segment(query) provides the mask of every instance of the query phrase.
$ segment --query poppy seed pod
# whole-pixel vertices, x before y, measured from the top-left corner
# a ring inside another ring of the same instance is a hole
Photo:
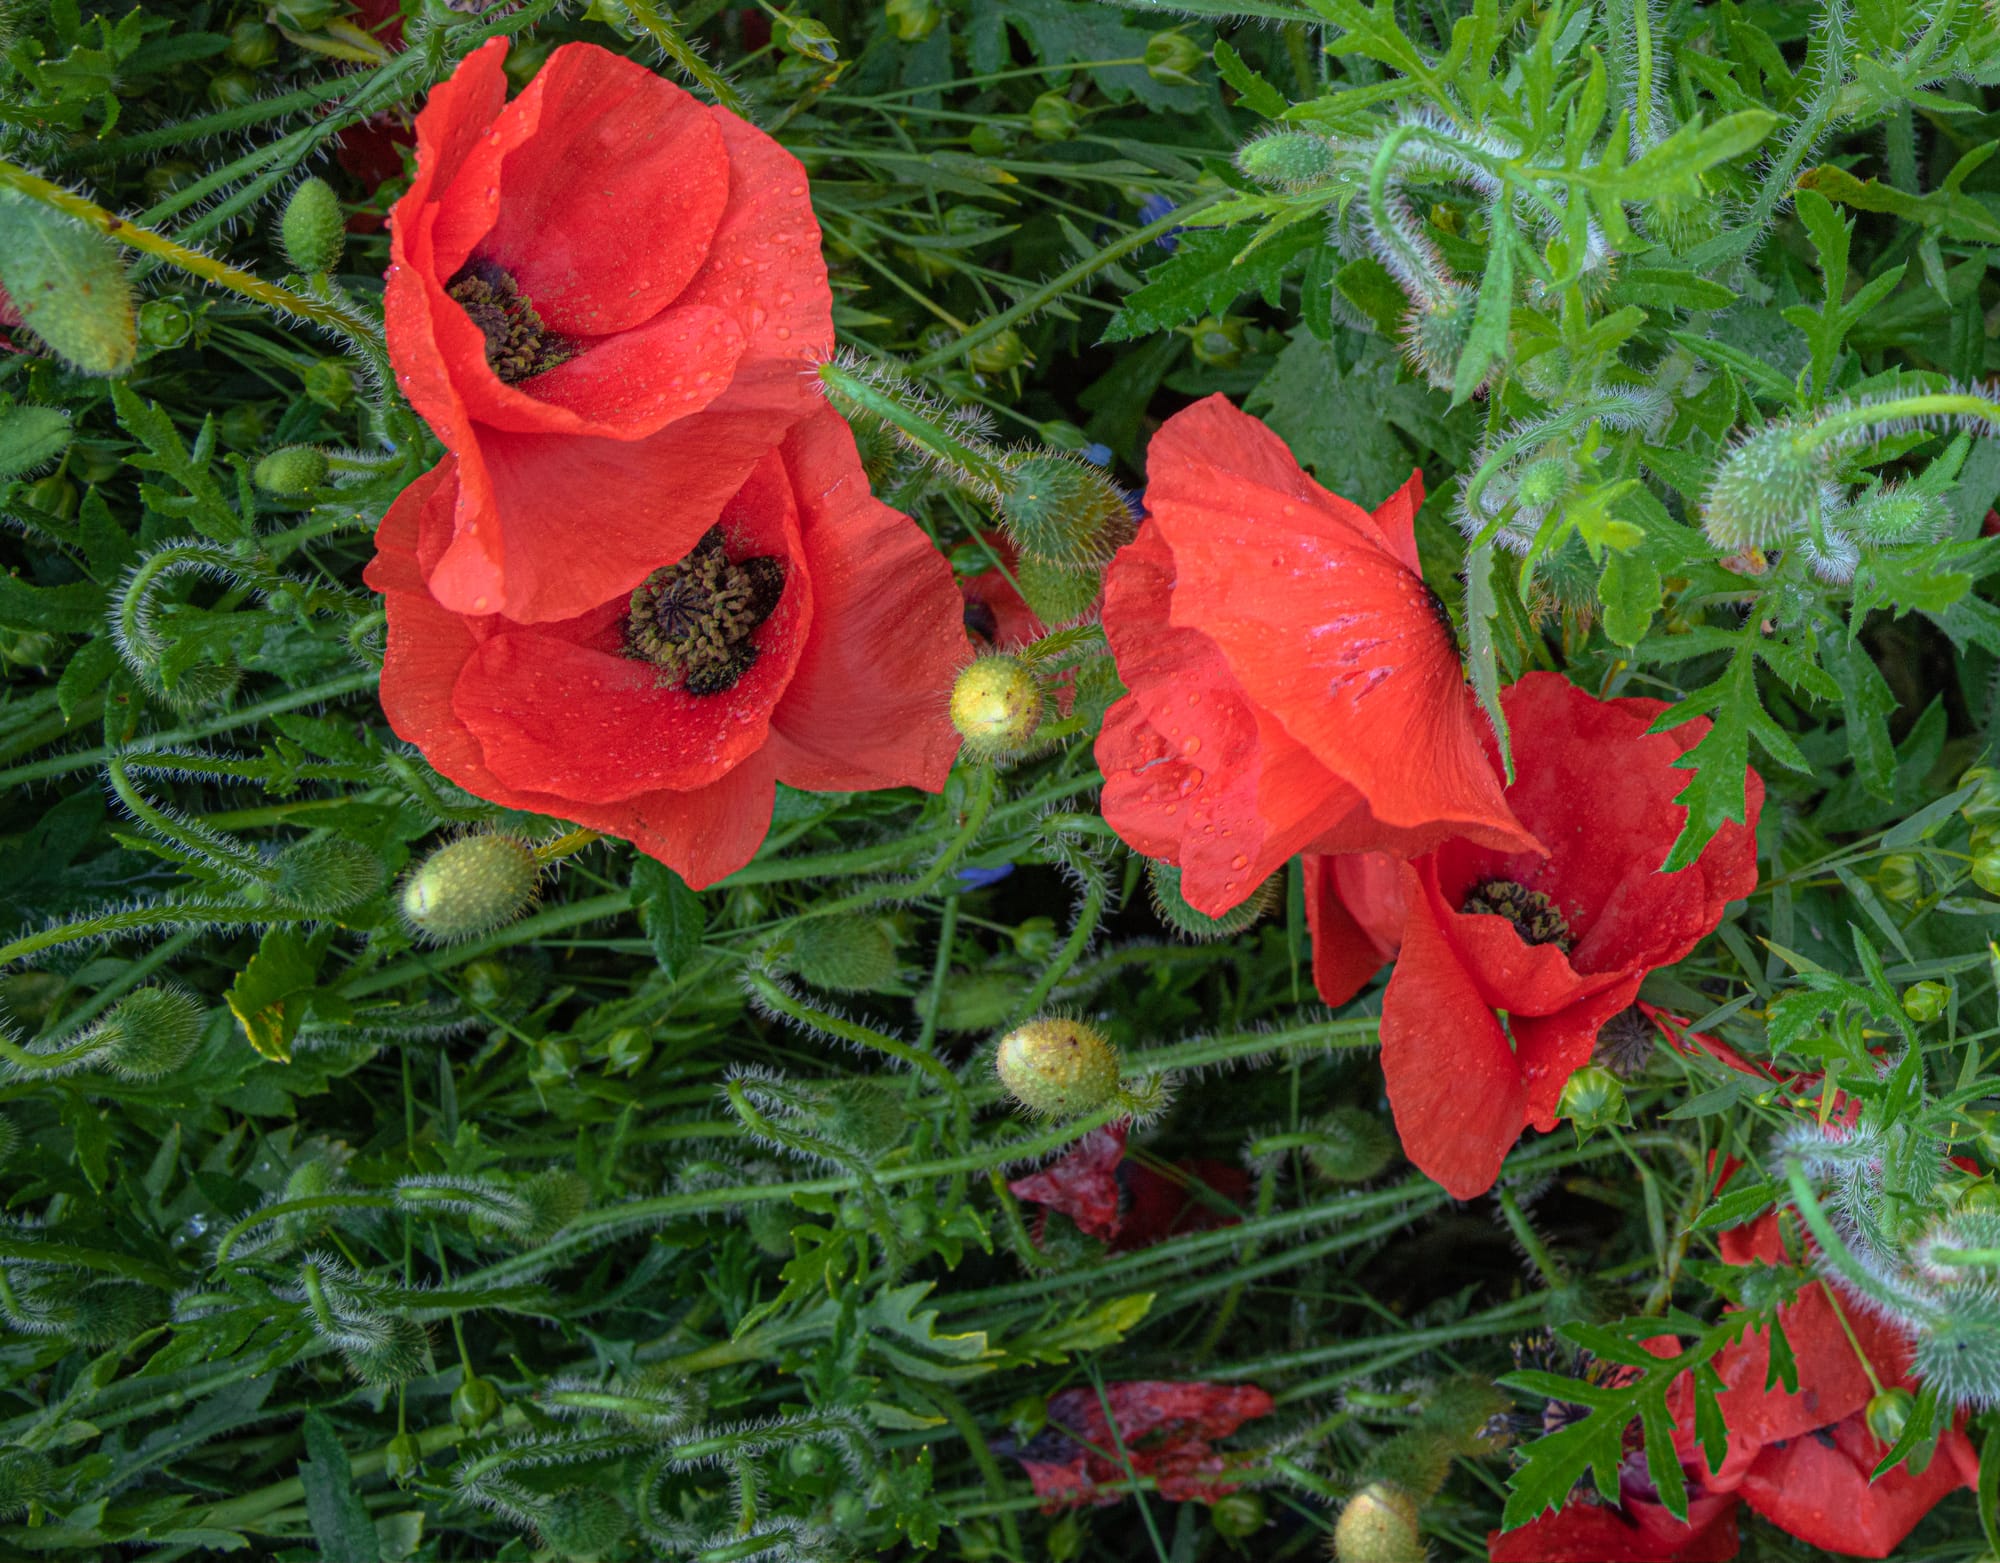
[[[1112,1101],[1119,1089],[1120,1067],[1117,1052],[1100,1031],[1078,1020],[1047,1016],[1019,1026],[1002,1039],[995,1060],[996,1073],[1006,1090],[1022,1107],[1039,1116],[1069,1118],[1093,1111]]]
[[[1006,466],[996,507],[1011,539],[1024,555],[1071,567],[1103,563],[1132,535],[1132,517],[1123,492],[1100,468],[1062,455],[1044,452],[1015,458]]]
[[[270,452],[258,462],[253,472],[253,480],[258,488],[276,495],[303,495],[318,487],[325,481],[329,468],[328,458],[321,450],[307,446],[293,446]]]
[[[299,272],[320,273],[332,271],[340,262],[345,244],[345,216],[335,192],[325,180],[315,177],[302,181],[289,197],[281,219],[280,237],[285,256]]]
[[[541,869],[531,844],[518,836],[495,833],[469,836],[433,851],[405,880],[397,900],[402,917],[412,934],[430,942],[443,944],[463,941],[512,922],[532,907],[538,891]]]
[[[1611,1070],[1599,1064],[1589,1064],[1574,1073],[1563,1088],[1557,1107],[1558,1116],[1569,1118],[1580,1136],[1586,1136],[1600,1129],[1630,1121],[1623,1084]]]
[[[1001,653],[979,658],[958,675],[950,697],[950,712],[953,725],[965,741],[966,751],[977,759],[991,759],[1018,752],[1031,740],[1042,718],[1044,694],[1032,670],[1019,658]]]
[[[1417,1563],[1428,1554],[1421,1536],[1418,1505],[1412,1497],[1394,1484],[1374,1481],[1353,1495],[1344,1507],[1335,1528],[1333,1554],[1338,1563]]]

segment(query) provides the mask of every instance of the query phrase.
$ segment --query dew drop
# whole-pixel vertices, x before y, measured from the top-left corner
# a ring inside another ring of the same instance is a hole
[[[1191,755],[1197,753],[1201,747],[1201,740],[1199,736],[1190,736],[1181,743],[1182,752]]]
[[[1247,866],[1248,860],[1247,855],[1239,853],[1232,857],[1231,862],[1231,867],[1240,870]]]

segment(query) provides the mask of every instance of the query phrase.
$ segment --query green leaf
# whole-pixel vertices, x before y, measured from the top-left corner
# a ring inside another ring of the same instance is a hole
[[[304,1490],[307,1519],[321,1557],[348,1563],[381,1563],[380,1543],[374,1523],[354,1484],[349,1458],[331,1424],[318,1411],[311,1411],[303,1418],[303,1433],[308,1458],[299,1464],[299,1477]]]
[[[169,515],[184,518],[212,540],[223,542],[246,541],[251,535],[250,523],[232,508],[209,470],[214,448],[213,421],[206,422],[191,451],[166,413],[157,404],[144,401],[121,380],[112,385],[112,398],[121,423],[146,449],[147,455],[132,454],[126,458],[135,467],[169,476],[186,492],[180,497],[154,485],[143,485],[142,494],[150,507]]]
[[[1675,801],[1688,810],[1687,820],[1661,868],[1672,873],[1694,861],[1725,822],[1744,822],[1751,737],[1778,762],[1805,773],[1812,769],[1791,739],[1764,711],[1755,686],[1755,651],[1743,644],[1720,679],[1693,692],[1654,721],[1651,731],[1664,732],[1698,715],[1712,714],[1711,730],[1674,765],[1695,773]]]
[[[1499,609],[1493,586],[1495,563],[1492,543],[1484,542],[1471,547],[1467,555],[1465,609],[1471,680],[1476,697],[1494,727],[1505,776],[1510,784],[1515,776],[1508,728],[1500,700],[1500,678],[1492,623]]]
[[[106,589],[89,580],[48,587],[31,586],[12,574],[0,574],[0,626],[62,633],[87,634],[99,627],[104,613]]]
[[[674,870],[648,857],[637,857],[634,863],[631,881],[632,900],[662,970],[672,980],[683,976],[699,952],[707,923],[703,901]]]
[[[1219,73],[1237,91],[1246,107],[1267,118],[1274,118],[1284,113],[1290,104],[1285,96],[1242,60],[1240,55],[1225,41],[1218,39],[1213,47],[1212,56]]]
[[[1102,343],[1127,341],[1223,311],[1240,296],[1253,291],[1276,305],[1283,277],[1303,261],[1308,248],[1325,241],[1316,222],[1298,221],[1278,231],[1242,226],[1228,229],[1194,230],[1181,234],[1177,251],[1148,272],[1146,283],[1128,296],[1104,331]],[[1253,241],[1267,232],[1271,239],[1252,248]]]
[[[1599,581],[1599,594],[1604,608],[1603,621],[1606,634],[1619,645],[1634,647],[1643,639],[1662,602],[1662,582],[1659,570],[1643,553],[1609,553]]]
[[[1490,364],[1505,357],[1508,329],[1514,302],[1514,231],[1511,205],[1503,203],[1494,208],[1486,268],[1481,282],[1471,332],[1456,368],[1452,400],[1454,407],[1467,401],[1485,380]]]
[[[36,471],[61,455],[70,442],[72,428],[70,414],[59,408],[34,405],[17,405],[0,410],[0,479],[13,478]]]
[[[1351,305],[1372,323],[1380,334],[1393,341],[1400,337],[1410,302],[1387,269],[1373,255],[1363,255],[1345,264],[1333,277],[1334,286]]]
[[[224,999],[258,1053],[274,1062],[290,1062],[290,1044],[303,1021],[315,983],[320,958],[304,938],[287,926],[270,929],[263,937],[256,953],[228,989]]]
[[[1896,762],[1894,744],[1886,721],[1898,709],[1898,700],[1867,649],[1839,634],[1829,636],[1819,649],[1821,660],[1840,687],[1845,716],[1847,742],[1857,776],[1869,794],[1890,802]]]
[[[1838,167],[1823,165],[1806,171],[1799,177],[1799,190],[1857,210],[1885,213],[1938,232],[1947,239],[1984,244],[2000,243],[2000,216],[1980,200],[1955,188],[1944,188],[1919,197],[1872,179],[1862,181]]]
[[[1736,301],[1738,295],[1727,287],[1689,271],[1635,266],[1619,274],[1611,289],[1610,302],[1615,305],[1629,304],[1695,310],[1712,310],[1725,308]]]

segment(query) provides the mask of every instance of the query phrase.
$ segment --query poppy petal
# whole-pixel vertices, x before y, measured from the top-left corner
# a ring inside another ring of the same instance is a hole
[[[1863,1418],[1856,1414],[1820,1434],[1794,1438],[1782,1447],[1766,1446],[1738,1488],[1738,1495],[1753,1509],[1796,1538],[1835,1553],[1886,1559],[1930,1509],[1963,1483],[1959,1463],[1940,1447],[1921,1476],[1900,1467],[1871,1482],[1870,1474],[1889,1448],[1868,1434]]]
[[[1740,1551],[1735,1498],[1697,1497],[1690,1502],[1688,1523],[1677,1521],[1661,1505],[1637,1501],[1623,1507],[1609,1507],[1586,1501],[1573,1501],[1512,1531],[1489,1533],[1489,1563],[1726,1563]]]
[[[1389,865],[1389,874],[1400,882],[1392,860],[1377,854],[1336,855],[1307,854],[1303,861],[1306,909],[1312,949],[1314,982],[1322,1001],[1336,1008],[1352,999],[1369,982],[1394,951],[1385,951],[1363,924],[1342,884],[1340,869],[1358,857],[1371,857]],[[1400,943],[1400,916],[1397,934]]]

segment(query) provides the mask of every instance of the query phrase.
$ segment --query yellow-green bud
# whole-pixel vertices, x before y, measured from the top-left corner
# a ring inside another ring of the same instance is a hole
[[[311,446],[292,446],[270,452],[258,462],[253,472],[253,480],[258,488],[276,495],[301,495],[309,493],[325,482],[329,468],[328,457],[321,451]]]
[[[293,267],[304,273],[330,272],[339,264],[345,245],[345,216],[335,192],[325,180],[313,176],[299,183],[288,200],[281,219],[280,236],[285,255]]]
[[[469,1431],[476,1430],[494,1419],[501,1412],[501,1395],[492,1383],[475,1375],[467,1375],[451,1396],[450,1407],[454,1423]]]
[[[1154,81],[1167,85],[1194,85],[1194,73],[1208,56],[1195,41],[1176,31],[1164,31],[1151,35],[1143,51],[1144,67]]]
[[[235,24],[230,31],[226,55],[234,65],[253,71],[273,62],[277,58],[279,36],[275,29],[256,19],[246,19]]]
[[[1420,1529],[1420,1510],[1415,1500],[1398,1486],[1383,1482],[1372,1482],[1353,1495],[1343,1509],[1335,1528],[1334,1555],[1339,1563],[1420,1563],[1427,1553]]]
[[[1210,367],[1233,368],[1241,361],[1245,345],[1244,327],[1242,321],[1227,317],[1208,317],[1190,326],[1191,350],[1197,361]]]
[[[1266,1505],[1259,1494],[1249,1491],[1240,1491],[1220,1496],[1210,1507],[1210,1520],[1216,1531],[1225,1538],[1233,1540],[1247,1539],[1263,1528],[1268,1521]]]
[[[163,297],[149,300],[140,306],[137,313],[137,321],[140,338],[147,346],[157,349],[170,349],[183,345],[193,334],[197,317],[180,298]]]
[[[1893,854],[1881,860],[1876,877],[1877,887],[1885,898],[1893,902],[1904,903],[1915,901],[1922,894],[1922,884],[1915,857],[1905,854]]]
[[[431,854],[405,880],[397,900],[404,921],[413,934],[432,943],[447,944],[472,938],[516,920],[535,903],[542,870],[531,844],[518,836],[493,833],[474,835],[449,843]]]
[[[1623,1084],[1611,1070],[1603,1066],[1592,1064],[1577,1070],[1565,1085],[1558,1104],[1559,1115],[1570,1119],[1579,1135],[1584,1136],[1603,1128],[1629,1121]]]
[[[121,375],[133,364],[137,349],[136,313],[130,283],[115,246],[103,235],[69,217],[19,195],[0,193],[0,281],[25,325],[66,361],[87,375]]]
[[[1950,991],[1944,984],[1934,981],[1921,981],[1906,989],[1901,996],[1901,1005],[1906,1016],[1917,1024],[1927,1024],[1939,1018],[1948,1006]]]
[[[1029,361],[1029,354],[1019,334],[1010,328],[996,334],[971,349],[967,357],[975,372],[984,375],[999,374]]]
[[[1094,1111],[1110,1102],[1119,1090],[1120,1068],[1116,1051],[1099,1030],[1075,1019],[1051,1017],[1030,1021],[1004,1036],[996,1055],[996,1072],[1005,1089],[1022,1107],[1040,1116],[1067,1118]]]
[[[1032,103],[1028,118],[1029,131],[1036,139],[1047,142],[1059,142],[1073,139],[1081,125],[1082,113],[1063,91],[1052,90],[1040,94]]]
[[[355,381],[349,365],[338,358],[325,358],[306,366],[301,376],[302,387],[309,399],[335,412],[344,411],[353,401],[355,394]]]
[[[831,65],[839,59],[839,45],[830,30],[821,23],[808,17],[786,16],[782,23],[783,32],[782,41],[785,47],[808,59]]]
[[[1243,173],[1263,184],[1294,191],[1331,180],[1338,166],[1333,143],[1318,135],[1280,128],[1246,143],[1237,153],[1237,163]]]
[[[1032,739],[1042,717],[1045,696],[1032,670],[1018,658],[1003,653],[979,658],[958,675],[950,697],[950,717],[971,755],[984,760],[1018,752]]]
[[[1974,854],[1970,867],[1970,875],[1975,884],[1989,895],[2000,896],[2000,843],[1993,840],[1981,840],[1976,837],[1973,843]]]
[[[407,1484],[419,1471],[423,1457],[420,1442],[407,1432],[394,1436],[384,1450],[383,1474],[400,1486]]]
[[[257,95],[257,81],[250,73],[238,67],[216,72],[208,81],[207,94],[211,102],[217,109],[224,110],[244,107],[253,102]]]
[[[1914,1397],[1909,1390],[1897,1386],[1882,1391],[1870,1399],[1865,1410],[1865,1421],[1871,1435],[1884,1444],[1893,1446],[1903,1433],[1914,1405]]]
[[[1969,769],[1960,776],[1958,783],[1960,787],[1977,782],[1978,790],[1960,809],[1961,816],[1975,826],[2000,822],[2000,773],[1988,767],[1980,766]]]

